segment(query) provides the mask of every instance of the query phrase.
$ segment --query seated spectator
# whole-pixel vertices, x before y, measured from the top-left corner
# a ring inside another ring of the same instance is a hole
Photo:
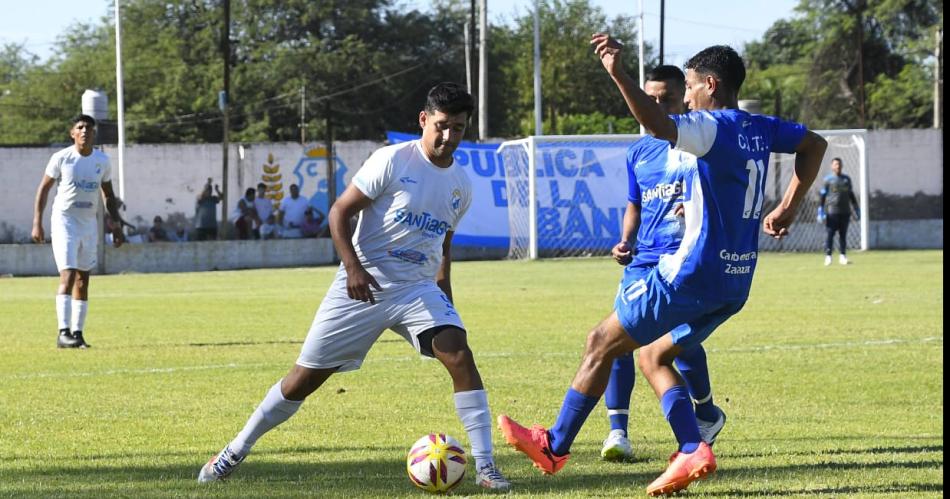
[[[272,212],[260,227],[260,233],[261,239],[275,239],[280,238],[280,227],[276,223],[276,217]]]
[[[318,220],[315,215],[315,210],[312,208],[308,208],[305,212],[304,220],[300,228],[304,238],[311,238],[318,237],[322,231],[321,224],[322,220]]]
[[[161,216],[156,216],[153,220],[153,226],[149,230],[147,236],[149,242],[166,242],[170,240],[163,223]]]
[[[188,231],[183,227],[180,226],[176,228],[174,233],[171,237],[172,240],[176,242],[187,242],[189,239]]]
[[[239,200],[237,205],[231,216],[231,220],[237,231],[237,235],[238,239],[242,239],[259,238],[258,228],[260,223],[254,202],[256,193],[255,188],[248,188],[243,198]]]
[[[267,197],[266,192],[267,188],[265,184],[262,182],[257,184],[257,192],[254,201],[255,208],[259,219],[263,222],[274,212],[273,201]]]

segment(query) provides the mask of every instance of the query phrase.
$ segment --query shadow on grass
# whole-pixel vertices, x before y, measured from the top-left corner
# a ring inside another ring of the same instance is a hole
[[[734,458],[753,458],[770,457],[779,455],[786,456],[815,456],[875,454],[908,454],[917,455],[923,453],[941,453],[945,450],[943,445],[919,445],[915,446],[878,446],[866,448],[856,448],[844,449],[840,448],[824,449],[816,449],[804,451],[800,450],[777,450],[773,452],[742,452],[734,453],[726,451],[722,455],[722,457]]]
[[[853,486],[829,487],[801,489],[790,489],[778,490],[774,489],[762,490],[747,490],[733,489],[717,491],[703,491],[703,497],[758,497],[807,496],[830,497],[845,497],[854,495],[875,494],[903,494],[910,495],[931,492],[940,492],[944,490],[943,484],[933,483],[920,483],[903,485],[899,484],[885,485],[871,485],[859,487]]]
[[[167,464],[120,466],[99,465],[92,463],[74,466],[44,466],[14,473],[0,473],[0,496],[27,497],[318,497],[362,498],[367,497],[424,497],[428,495],[413,487],[406,476],[404,461],[363,459],[346,462],[276,462],[264,456],[256,456],[263,458],[246,461],[228,481],[200,485],[196,479],[200,464]],[[630,487],[631,491],[639,490],[653,478],[652,474],[625,473],[621,474],[575,474],[568,477],[550,477],[532,473],[530,477],[517,480],[515,484],[518,493],[563,495],[582,497],[616,495],[618,488]],[[481,495],[486,492],[474,485],[470,465],[464,480],[452,496]]]

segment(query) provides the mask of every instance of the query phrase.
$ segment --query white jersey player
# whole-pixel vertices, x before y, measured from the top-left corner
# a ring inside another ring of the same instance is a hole
[[[271,388],[239,434],[201,469],[198,478],[201,483],[227,478],[262,435],[293,415],[307,397],[335,373],[359,369],[370,347],[387,328],[405,338],[420,354],[440,360],[453,380],[455,407],[471,443],[476,471],[476,484],[486,488],[506,490],[511,486],[494,464],[491,431],[492,422],[486,394],[467,341],[465,327],[453,304],[450,279],[451,241],[455,230],[470,204],[472,188],[467,174],[454,164],[453,155],[461,140],[474,107],[472,97],[455,83],[440,83],[429,91],[425,107],[419,116],[422,139],[381,148],[368,159],[330,210],[329,224],[333,241],[342,264],[317,312],[299,357],[289,373]],[[351,231],[349,220],[359,214],[355,230]]]
[[[54,154],[49,161],[35,197],[32,239],[38,243],[46,242],[42,219],[50,189],[56,183],[57,189],[51,213],[50,228],[53,253],[60,277],[56,300],[56,309],[59,329],[57,346],[61,348],[88,348],[83,335],[84,322],[88,308],[88,295],[90,270],[97,265],[98,235],[97,211],[101,191],[112,220],[117,221],[113,230],[113,243],[117,248],[124,242],[118,210],[119,201],[115,198],[111,182],[111,169],[108,157],[101,151],[94,149],[96,120],[86,115],[79,115],[73,120],[70,134],[74,144]]]

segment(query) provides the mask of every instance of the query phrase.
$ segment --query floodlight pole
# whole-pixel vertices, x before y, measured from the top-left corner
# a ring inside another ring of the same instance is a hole
[[[124,147],[125,143],[124,130],[124,100],[121,37],[120,8],[120,0],[115,0],[115,28],[116,62],[117,103],[118,165],[117,174],[118,180],[118,197],[125,202],[124,162]]]
[[[535,135],[543,135],[542,104],[541,75],[540,33],[540,0],[535,0],[534,19],[534,101],[535,123]]]

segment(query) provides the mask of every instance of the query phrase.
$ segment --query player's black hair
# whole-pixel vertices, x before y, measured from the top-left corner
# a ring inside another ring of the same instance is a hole
[[[70,122],[71,127],[80,122],[84,122],[88,125],[94,127],[97,125],[96,120],[91,116],[84,114],[79,114],[74,116]]]
[[[256,194],[256,189],[250,187],[246,189],[245,193],[245,197],[252,194]]]
[[[474,111],[474,101],[471,95],[466,91],[462,85],[452,82],[442,82],[431,88],[428,93],[424,110],[428,114],[434,114],[437,110],[450,115],[458,114],[465,112],[469,118]]]
[[[685,76],[682,70],[675,66],[671,65],[660,65],[647,72],[645,76],[645,81],[651,81],[660,82],[673,81],[683,88],[685,85]]]
[[[841,158],[839,157],[834,157],[833,159],[832,157],[832,162],[833,162],[837,161],[843,168],[843,162]]]
[[[688,70],[692,69],[698,73],[706,75],[710,74],[714,76],[737,96],[746,76],[746,72],[743,60],[733,48],[723,45],[715,45],[702,50],[687,61],[684,67]]]

